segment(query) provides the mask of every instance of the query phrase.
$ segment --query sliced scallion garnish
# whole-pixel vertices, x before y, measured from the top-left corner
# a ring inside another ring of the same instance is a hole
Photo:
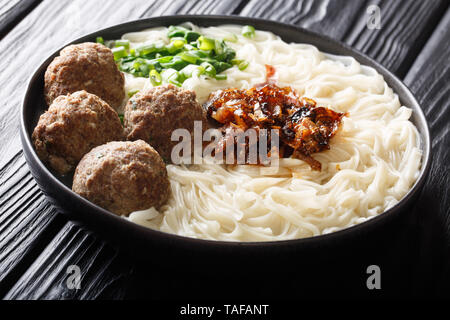
[[[121,46],[122,47],[117,47],[112,49],[113,54],[116,61],[122,58],[127,56],[127,52],[125,47]]]
[[[119,40],[115,41],[115,47],[124,47],[128,50],[130,48],[130,44],[129,40]]]
[[[153,86],[157,86],[162,84],[162,78],[160,74],[155,70],[151,70],[150,73],[149,77],[151,82]]]
[[[235,65],[242,71],[248,66],[248,62],[235,59],[236,53],[225,41],[237,41],[237,36],[232,34],[223,39],[213,39],[182,26],[169,26],[167,35],[169,39],[169,43],[160,40],[132,48],[129,40],[122,39],[107,42],[114,54],[114,58],[120,70],[138,77],[149,77],[151,83],[155,86],[165,83],[172,83],[181,86],[185,80],[195,76],[203,75],[220,80],[227,79],[226,75],[219,74]]]
[[[240,71],[244,71],[248,66],[249,65],[248,61],[242,61],[242,62],[238,64],[238,68]]]

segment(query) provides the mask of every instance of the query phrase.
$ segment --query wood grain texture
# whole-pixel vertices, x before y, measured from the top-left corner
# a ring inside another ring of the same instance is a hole
[[[14,27],[14,25],[30,12],[41,0],[0,0],[0,39],[10,30]]]
[[[18,112],[27,82],[33,71],[49,54],[66,43],[87,33],[112,25],[144,17],[187,13],[230,14],[239,6],[241,0],[233,0],[225,2],[218,0],[194,1],[135,0],[131,1],[121,1],[101,0],[91,1],[85,0],[67,1],[58,1],[46,0],[39,5],[0,42],[0,51],[2,55],[0,62],[0,67],[2,71],[1,85],[2,89],[0,96],[2,103],[0,110],[0,135],[4,143],[0,145],[0,154],[4,155],[0,158],[0,168],[21,150],[21,146],[18,134]]]
[[[22,154],[18,131],[20,104],[29,78],[33,71],[49,53],[66,43],[82,35],[107,26],[144,17],[182,13],[190,13],[231,14],[241,3],[237,0],[228,1],[226,5],[219,0],[195,1],[159,1],[137,0],[130,2],[122,2],[106,0],[94,1],[85,0],[69,1],[56,1],[48,0],[41,3],[22,21],[0,41],[0,51],[2,55],[0,66],[2,73],[0,84],[2,88],[0,95],[1,104],[0,109],[0,155],[0,229],[0,296],[5,294],[20,274],[24,272],[36,257],[63,225],[65,218],[58,216],[54,208],[49,204],[31,176]]]
[[[291,23],[326,35],[345,42],[355,48],[367,54],[401,77],[405,75],[414,58],[420,51],[448,5],[448,2],[435,0],[431,1],[411,0],[398,1],[386,0],[347,1],[343,0],[306,0],[302,1],[286,0],[271,2],[262,2],[258,0],[253,0],[242,10],[241,15],[264,18],[276,21]],[[371,5],[376,5],[380,8],[381,29],[369,29],[366,24],[370,16],[366,9]]]

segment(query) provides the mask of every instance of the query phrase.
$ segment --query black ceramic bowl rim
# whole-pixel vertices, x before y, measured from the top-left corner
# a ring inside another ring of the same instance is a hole
[[[81,207],[97,214],[92,219],[108,224],[113,231],[120,230],[125,234],[131,232],[140,239],[144,238],[150,241],[157,239],[176,246],[181,241],[184,247],[194,248],[198,247],[242,249],[251,248],[274,249],[289,246],[301,247],[322,242],[338,241],[366,231],[370,228],[384,224],[400,212],[411,200],[417,196],[424,184],[431,165],[431,146],[429,130],[426,119],[416,99],[407,87],[394,75],[381,65],[364,54],[344,44],[325,36],[291,25],[262,19],[233,16],[181,15],[177,16],[165,16],[131,21],[106,28],[89,34],[70,42],[56,51],[37,68],[30,79],[28,85],[21,108],[20,133],[26,159],[33,175],[37,179],[46,183],[38,183],[45,193],[50,188],[56,188],[62,197],[76,201]],[[28,128],[26,124],[30,113],[26,105],[32,105],[30,98],[30,92],[37,78],[41,77],[47,66],[63,47],[70,44],[88,41],[95,41],[96,36],[104,36],[124,29],[138,31],[148,28],[182,23],[189,22],[202,26],[209,26],[226,24],[253,25],[256,29],[271,31],[277,34],[275,29],[281,29],[310,39],[319,50],[328,53],[352,56],[360,63],[373,68],[384,77],[384,79],[399,97],[401,101],[405,100],[409,101],[408,107],[413,109],[414,122],[418,128],[421,139],[422,153],[422,164],[419,176],[412,188],[396,205],[380,214],[362,223],[331,233],[306,238],[274,241],[252,242],[218,241],[192,238],[168,233],[152,229],[136,224],[114,214],[92,203],[75,193],[50,172],[38,157],[33,147],[31,136],[33,128]],[[56,205],[69,213],[76,220],[84,221],[87,219],[70,208]],[[328,50],[323,51],[323,46],[332,48],[332,53]]]

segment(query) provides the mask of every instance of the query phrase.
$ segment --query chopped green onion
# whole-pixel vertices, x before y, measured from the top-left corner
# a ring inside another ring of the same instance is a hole
[[[171,68],[175,69],[176,70],[180,70],[185,67],[188,63],[185,61],[179,56],[170,56],[170,61],[165,62],[161,62],[161,66],[166,69]],[[160,60],[164,58],[160,58],[159,60]]]
[[[216,70],[216,73],[220,73],[232,67],[232,64],[231,64],[224,62],[215,62],[213,64]]]
[[[176,49],[180,49],[184,47],[185,44],[187,44],[187,41],[183,38],[173,38],[172,37],[171,42]]]
[[[162,79],[167,83],[171,83],[178,86],[181,86],[182,84],[180,81],[180,74],[177,70],[170,68],[169,69],[165,69],[161,74]]]
[[[196,49],[197,50],[191,50],[186,53],[188,53],[195,56],[199,58],[205,58],[209,57],[210,53],[209,51],[205,51]]]
[[[159,58],[156,60],[160,63],[168,63],[172,61],[173,60],[173,56],[163,56]]]
[[[136,94],[136,93],[140,91],[138,90],[131,90],[130,92],[129,90],[127,94],[128,96],[130,98]]]
[[[138,47],[135,49],[138,56],[142,56],[153,52],[155,51],[155,47],[152,43],[152,45],[146,45]]]
[[[124,124],[124,115],[122,114],[120,114],[118,115],[122,125]]]
[[[136,59],[132,66],[133,69],[138,70],[139,70],[141,65],[142,65],[141,61],[137,59],[137,61]]]
[[[150,82],[151,82],[153,86],[157,86],[161,84],[162,84],[162,79],[160,74],[155,70],[151,70],[150,73]]]
[[[197,50],[197,48],[189,44],[186,44],[184,47],[184,48],[186,51]]]
[[[146,78],[149,74],[150,70],[155,69],[155,65],[150,61],[152,60],[141,59],[143,58],[138,58],[134,60],[132,65],[132,69],[134,69],[136,73]],[[126,64],[122,63],[122,69],[129,70],[129,66],[127,69]]]
[[[105,45],[103,44],[105,43],[103,37],[97,37],[96,40],[97,43]]]
[[[148,74],[149,74],[150,70],[152,70],[154,67],[150,64],[145,63],[145,64],[140,65],[139,70],[144,76]]]
[[[115,41],[115,47],[122,47],[122,46],[126,48],[128,50],[130,46],[130,44],[129,40],[119,40]]]
[[[245,70],[248,66],[249,65],[248,61],[235,59],[231,60],[232,61],[230,62],[234,65],[238,66],[239,70],[241,71]]]
[[[205,71],[204,67],[200,66],[198,66],[198,69],[192,74],[195,75],[196,77],[200,77],[199,76],[205,73]]]
[[[159,41],[148,45],[144,45],[135,49],[138,56],[145,56],[154,53],[160,52],[164,50],[165,48],[165,46],[163,42],[161,41]]]
[[[125,47],[121,46],[122,47],[117,47],[112,49],[113,54],[116,61],[126,56],[127,54]]]
[[[176,48],[173,43],[170,43],[167,47],[166,45],[166,49],[169,54],[172,55],[176,54],[176,53],[180,50]]]
[[[185,78],[185,80],[189,78],[194,77],[198,78],[201,75],[205,73],[205,68],[201,66],[191,64],[180,70],[180,74]]]
[[[255,28],[253,26],[247,25],[243,27],[241,32],[243,36],[247,37],[248,38],[254,38],[255,34]]]
[[[195,76],[197,77],[203,73],[204,73],[204,69],[203,67],[192,64],[188,65],[178,72],[186,79],[193,77],[191,76]]]
[[[174,69],[170,68],[163,70],[162,74],[161,72],[161,76],[164,80],[168,80],[172,78],[177,78],[178,76],[178,71]]]
[[[182,82],[174,79],[169,79],[168,82],[179,87],[182,87]]]
[[[198,38],[198,49],[203,50],[211,50],[215,49],[215,40],[201,36],[201,37]]]

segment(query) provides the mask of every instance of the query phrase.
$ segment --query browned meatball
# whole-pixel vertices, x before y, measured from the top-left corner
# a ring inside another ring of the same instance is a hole
[[[202,121],[204,130],[206,126],[206,117],[203,109],[196,100],[195,92],[179,88],[170,84],[168,85],[154,87],[137,93],[129,100],[125,108],[124,119],[125,132],[129,140],[141,139],[151,144],[166,161],[170,161],[172,149],[179,142],[171,140],[172,131],[180,128],[187,129],[191,134],[193,142],[193,135],[194,121]]]
[[[74,169],[77,164],[85,154],[91,150],[92,148],[110,141],[121,140],[124,138],[123,127],[116,111],[112,109],[109,105],[98,97],[85,91],[80,91],[64,96],[60,96],[56,99],[45,113],[41,116],[32,136],[35,148],[40,159],[51,166],[56,171],[61,174],[65,174]]]
[[[116,214],[121,215],[153,207],[158,208],[167,201],[170,191],[170,185],[165,165],[159,154],[152,147],[142,140],[131,142],[112,142],[95,148],[83,157],[76,169],[73,182],[73,191],[96,204]]]
[[[45,74],[45,86],[44,88],[46,100],[49,106],[58,96],[81,90],[85,90],[100,97],[116,110],[120,107],[125,97],[124,80],[124,76],[119,70],[115,63],[113,54],[111,50],[103,45],[95,43],[81,43],[83,44],[71,45],[65,48],[60,52],[60,56],[56,57],[48,67]]]

